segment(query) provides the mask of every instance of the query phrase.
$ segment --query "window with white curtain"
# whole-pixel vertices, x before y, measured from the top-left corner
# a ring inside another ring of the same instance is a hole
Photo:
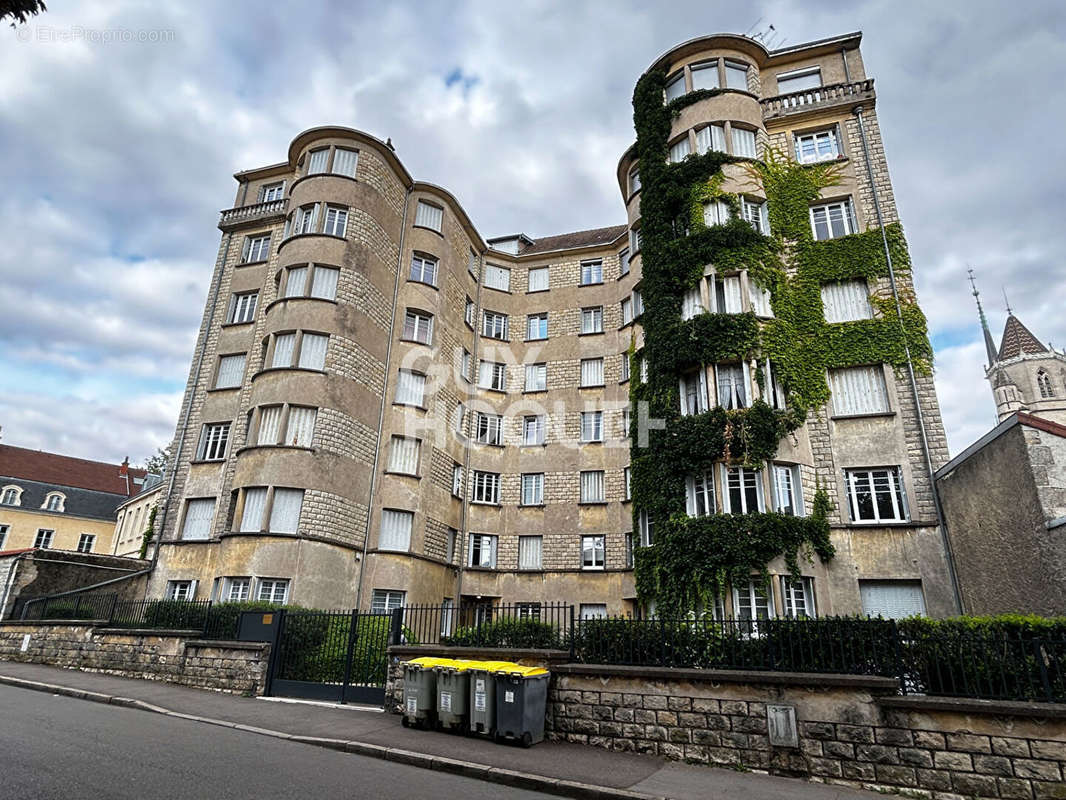
[[[581,333],[585,334],[592,333],[603,333],[603,310],[601,306],[590,308],[584,308],[581,312]]]
[[[244,532],[256,532],[263,529],[263,517],[266,505],[267,487],[256,487],[244,489],[244,504],[239,531]]]
[[[802,497],[800,473],[799,466],[792,464],[774,464],[772,471],[773,505],[775,511],[790,516],[805,516]]]
[[[732,212],[728,205],[722,200],[714,200],[704,204],[704,210],[703,217],[705,225],[710,226],[725,224],[732,218]]]
[[[764,201],[753,200],[742,196],[741,200],[742,216],[756,231],[764,235],[770,235],[770,228],[768,210],[768,204]]]
[[[747,408],[750,404],[750,394],[748,390],[747,371],[747,363],[738,364],[721,364],[715,366],[717,385],[718,405],[727,409]]]
[[[548,317],[547,313],[540,313],[527,316],[527,340],[541,340],[548,338]]]
[[[335,150],[332,171],[333,174],[342,175],[355,178],[358,156],[358,150],[337,147]]]
[[[858,523],[878,523],[907,521],[908,513],[899,466],[885,468],[871,469],[845,469],[845,476],[852,521]]]
[[[329,148],[321,148],[310,151],[308,159],[308,166],[307,175],[322,173],[326,171],[329,157]]]
[[[537,535],[519,536],[519,548],[518,569],[541,569],[542,563],[542,536]]]
[[[766,289],[758,285],[754,279],[749,276],[748,282],[749,298],[752,310],[757,316],[764,317],[773,317],[770,292]]]
[[[696,152],[699,154],[704,154],[710,151],[726,153],[726,143],[724,126],[716,124],[712,124],[699,129],[696,133]]]
[[[453,464],[452,479],[452,492],[453,496],[462,497],[463,469],[461,464],[455,463]]]
[[[497,536],[486,534],[470,534],[469,561],[469,566],[473,567],[496,568]]]
[[[413,253],[409,274],[410,280],[436,286],[437,280],[438,260],[434,257],[418,253]]]
[[[347,207],[328,205],[326,211],[323,233],[339,237],[345,236],[349,211]]]
[[[837,238],[857,232],[850,199],[810,207],[810,217],[814,239],[819,241]]]
[[[686,492],[686,512],[691,517],[698,517],[707,516],[715,513],[717,508],[714,481],[712,472],[705,472],[689,475],[685,478]]]
[[[382,514],[378,547],[383,550],[401,551],[405,552],[409,550],[413,518],[413,513],[408,511],[384,509]]]
[[[599,284],[603,282],[603,264],[601,259],[582,261],[580,265],[581,270],[580,281],[581,285],[586,285]]]
[[[210,423],[203,426],[197,454],[197,460],[221,460],[225,458],[230,430],[230,423]]]
[[[687,133],[683,137],[672,144],[669,149],[668,156],[669,163],[678,163],[690,154],[690,143]]]
[[[425,375],[405,370],[399,370],[395,402],[398,404],[420,406],[424,405]]]
[[[215,509],[215,498],[200,498],[187,500],[181,536],[182,540],[204,540],[209,538]]]
[[[549,267],[541,267],[539,268],[530,268],[528,271],[528,292],[532,292],[545,291],[549,289]]]
[[[498,446],[502,446],[503,417],[500,415],[481,412],[477,412],[475,420],[475,440],[480,443]]]
[[[303,333],[298,367],[306,369],[319,370],[324,370],[325,356],[329,337],[327,335]]]
[[[641,510],[638,514],[638,525],[640,544],[643,547],[654,545],[655,521],[650,515],[647,510]]]
[[[496,391],[506,391],[506,365],[503,363],[484,361],[479,362],[479,368],[478,387]]]
[[[624,500],[632,500],[632,471],[630,466],[623,467],[624,489]]]
[[[587,570],[601,570],[605,568],[605,536],[600,535],[582,537],[582,569]]]
[[[529,392],[546,391],[546,364],[542,363],[536,364],[528,364],[525,368],[525,391]]]
[[[785,617],[798,619],[813,618],[817,616],[815,607],[813,585],[813,579],[809,577],[793,578],[784,574],[780,579]]]
[[[726,59],[724,62],[724,68],[726,79],[725,83],[727,88],[736,89],[748,91],[747,77],[748,67],[745,63]]]
[[[621,315],[622,325],[628,325],[633,321],[632,300],[628,297],[621,300]]]
[[[485,310],[483,313],[483,318],[482,335],[486,337],[501,340],[507,340],[508,336],[508,315]]]
[[[473,493],[472,502],[477,503],[499,505],[500,475],[497,473],[475,470],[473,474]]]
[[[737,127],[734,125],[731,129],[732,133],[733,155],[743,157],[756,158],[756,141],[755,132],[751,130]]]
[[[723,496],[726,513],[742,514],[765,511],[763,496],[761,470],[757,470],[746,467],[735,466],[731,467],[723,464],[722,469],[725,489]]]
[[[245,364],[246,354],[225,355],[220,358],[215,384],[215,388],[232,388],[241,386]]]
[[[336,299],[337,286],[339,278],[340,270],[336,268],[319,266],[315,266],[310,293],[310,297],[331,300]]]
[[[693,86],[693,90],[706,89],[717,89],[720,85],[718,73],[718,60],[714,60],[697,63],[690,66],[690,70]]]
[[[523,446],[536,446],[543,445],[545,441],[545,417],[542,415],[526,415],[523,420]]]
[[[596,387],[604,385],[604,362],[603,358],[592,358],[590,359],[582,359],[580,367],[580,387]]]
[[[443,209],[437,206],[422,201],[418,201],[414,224],[415,226],[428,228],[440,232],[442,228],[443,213]]]
[[[521,505],[528,506],[542,505],[544,501],[543,491],[544,477],[543,473],[524,473],[521,477]]]
[[[705,311],[702,301],[701,293],[699,287],[696,287],[686,290],[682,300],[682,320],[689,320]]]
[[[628,352],[624,352],[620,356],[619,382],[622,383],[629,381],[630,377],[630,357]]]
[[[681,413],[686,416],[702,413],[708,409],[708,395],[706,381],[706,371],[701,368],[682,375],[679,380],[680,386]]]
[[[838,158],[841,153],[835,128],[831,129],[796,135],[795,140],[796,158],[801,163],[814,163]]]
[[[274,348],[271,363],[271,368],[280,368],[292,366],[293,357],[295,349],[296,337],[296,333],[285,333],[281,334],[276,334],[274,340]]]
[[[603,441],[603,411],[591,411],[581,412],[580,417],[580,433],[582,442],[599,442]]]
[[[428,345],[432,344],[432,327],[433,319],[431,315],[413,310],[406,310],[402,339]]]
[[[879,364],[869,366],[859,366],[829,370],[829,379],[832,398],[832,411],[835,416],[852,416],[856,415],[886,413],[890,411],[883,367]]]
[[[868,616],[890,619],[902,619],[914,616],[924,616],[926,612],[921,580],[860,580],[859,584],[863,613]]]
[[[506,292],[510,290],[510,270],[506,268],[486,263],[483,278],[483,285],[488,288],[494,289]]]
[[[259,411],[259,421],[256,445],[275,445],[279,443],[281,420],[282,416],[282,405],[262,406]]]
[[[643,313],[644,310],[641,289],[634,289],[632,293],[633,305],[634,313],[635,317],[640,317]]]
[[[270,532],[291,533],[297,532],[304,493],[303,489],[275,488],[273,498],[269,528]]]
[[[231,324],[239,324],[253,322],[258,298],[258,292],[244,292],[246,293],[232,294],[227,322]]]
[[[839,281],[823,284],[821,288],[821,296],[826,323],[837,323],[872,318],[873,314],[870,302],[867,282],[863,278],[854,280]]]
[[[417,439],[394,435],[391,439],[391,444],[387,469],[391,472],[409,475],[418,475],[420,448],[420,443]]]
[[[712,311],[716,313],[741,313],[742,309],[740,276],[736,275],[723,277],[715,274],[707,278]]]
[[[763,364],[764,378],[764,401],[773,408],[779,410],[785,410],[787,406],[784,386],[778,376],[778,368],[767,359]]]
[[[772,593],[768,589],[761,579],[753,579],[734,587],[734,614],[737,619],[745,621],[765,620],[775,616]]]
[[[297,406],[290,406],[286,438],[286,444],[297,447],[311,447],[313,439],[314,427],[317,414],[317,409],[313,407]]]
[[[604,473],[601,469],[592,471],[580,471],[580,502],[585,503],[601,503],[605,501],[604,484]]]
[[[676,74],[671,76],[666,79],[665,88],[665,98],[667,103],[678,98],[686,93],[686,88],[684,71],[680,70]]]
[[[478,255],[472,248],[469,252],[468,261],[468,271],[472,278],[477,282],[477,277]]]
[[[579,616],[581,620],[598,619],[604,619],[608,616],[606,603],[581,603],[579,606]]]
[[[288,270],[284,291],[284,298],[304,296],[306,281],[308,271],[308,267],[293,267]]]
[[[470,298],[466,296],[464,314],[464,322],[473,329],[474,324],[475,310],[475,302]]]

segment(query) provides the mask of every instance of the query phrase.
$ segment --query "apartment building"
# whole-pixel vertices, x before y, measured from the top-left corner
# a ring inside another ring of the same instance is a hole
[[[674,423],[637,418],[636,387],[659,375],[645,357],[641,203],[657,186],[642,186],[638,145],[623,153],[616,169],[625,224],[553,236],[482,236],[451,191],[412,178],[390,145],[358,130],[322,126],[297,135],[281,163],[237,173],[235,205],[220,215],[221,241],[174,443],[174,484],[161,514],[159,559],[149,592],[156,597],[274,600],[311,606],[386,609],[412,603],[576,603],[584,616],[648,611],[635,590],[633,550],[654,544],[654,520],[641,515],[629,467],[638,444],[629,433]],[[950,569],[931,488],[931,470],[946,462],[946,443],[930,375],[867,359],[823,373],[832,399],[804,412],[770,464],[739,466],[726,459],[685,484],[687,514],[810,514],[818,486],[829,497],[833,559],[802,559],[798,580],[779,556],[766,565],[772,579],[728,587],[714,611],[723,616],[952,613],[955,609]],[[846,239],[898,222],[876,115],[873,80],[865,74],[857,33],[769,52],[759,41],[736,35],[703,36],[670,49],[647,70],[663,77],[663,104],[674,104],[665,158],[678,168],[713,151],[729,157],[703,210],[701,229],[745,220],[761,237],[777,236],[774,204],[749,168],[775,152],[800,163],[836,165],[837,181],[810,204],[808,240]],[[700,415],[719,406],[739,415],[757,402],[781,410],[790,402],[788,381],[767,382],[762,358],[754,352],[732,364],[702,363],[677,387],[683,415]],[[772,323],[781,297],[755,280],[757,270],[710,265],[679,301],[683,325],[707,315],[742,315],[760,327]],[[826,283],[811,301],[836,336],[884,317],[894,292],[887,274]],[[908,268],[894,275],[899,296],[914,297]],[[784,249],[784,275],[798,274]]]

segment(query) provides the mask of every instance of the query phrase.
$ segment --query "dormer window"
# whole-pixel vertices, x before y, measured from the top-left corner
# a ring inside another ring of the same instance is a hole
[[[19,487],[15,486],[6,486],[3,490],[0,496],[0,504],[7,506],[19,506],[21,503],[21,494],[23,490]]]
[[[53,512],[64,512],[65,495],[57,492],[53,492],[46,495],[42,508],[45,510]]]

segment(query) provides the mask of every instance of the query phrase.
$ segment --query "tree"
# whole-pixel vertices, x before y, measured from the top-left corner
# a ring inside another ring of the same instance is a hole
[[[16,23],[23,24],[30,18],[47,10],[45,3],[41,0],[0,0],[0,22],[8,17],[12,18],[11,27],[15,27]]]
[[[170,446],[165,448],[161,447],[157,449],[156,453],[144,460],[143,468],[148,472],[154,474],[164,474],[170,459]]]

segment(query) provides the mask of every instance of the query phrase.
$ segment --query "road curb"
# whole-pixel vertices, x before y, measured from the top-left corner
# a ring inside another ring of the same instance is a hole
[[[664,797],[554,778],[471,762],[357,741],[295,735],[279,731],[178,712],[132,698],[111,695],[38,681],[0,675],[0,684],[133,709],[295,742],[399,763],[419,768],[438,771],[512,787],[585,800],[669,800]]]

